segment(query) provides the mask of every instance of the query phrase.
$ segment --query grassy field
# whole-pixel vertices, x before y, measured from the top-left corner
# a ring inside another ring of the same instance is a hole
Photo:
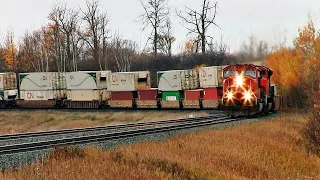
[[[107,151],[100,150],[93,147],[84,150],[74,149],[55,150],[43,164],[34,164],[18,170],[10,170],[0,176],[0,179],[320,179],[320,158],[306,152],[305,147],[305,141],[302,136],[301,132],[306,122],[306,115],[296,114],[289,114],[271,120],[250,124],[246,124],[224,129],[181,135],[159,142],[144,142]]]
[[[52,111],[6,111],[0,112],[0,134],[8,134],[26,132],[34,131],[51,130],[74,128],[88,127],[105,125],[127,123],[172,119],[182,118],[186,118],[190,115],[197,116],[205,116],[209,114],[202,112],[189,112],[170,111],[168,114],[168,111],[146,111],[140,112],[120,111],[112,112],[108,111],[104,112],[76,112],[56,111]]]

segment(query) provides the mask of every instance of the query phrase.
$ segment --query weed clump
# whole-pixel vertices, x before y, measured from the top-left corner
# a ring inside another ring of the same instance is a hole
[[[59,160],[64,159],[62,160],[71,159],[80,158],[84,158],[86,154],[84,150],[80,148],[76,147],[55,147],[51,152],[48,157],[48,159],[54,159]]]

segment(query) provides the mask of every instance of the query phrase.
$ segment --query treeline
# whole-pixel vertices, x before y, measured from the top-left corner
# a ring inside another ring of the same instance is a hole
[[[170,13],[168,5],[168,0],[149,0],[141,1],[141,4],[145,11],[145,14],[137,15],[142,27],[153,29],[149,37],[148,45],[143,52],[139,52],[137,43],[131,40],[122,38],[117,34],[112,32],[117,30],[110,29],[109,18],[105,10],[102,10],[98,0],[87,1],[85,8],[76,10],[65,5],[59,4],[54,6],[48,16],[48,23],[41,28],[31,32],[26,32],[17,45],[15,42],[14,32],[8,32],[0,48],[0,71],[27,72],[56,71],[102,70],[122,71],[143,70],[149,70],[153,71],[158,70],[191,68],[195,65],[201,63],[212,65],[221,64],[227,60],[229,55],[226,54],[226,46],[221,43],[213,43],[208,34],[209,26],[215,25],[215,18],[217,3],[203,0],[202,8],[206,8],[206,20],[202,16],[188,17],[188,13],[180,11],[181,20],[189,20],[196,22],[193,29],[201,26],[198,22],[199,18],[205,20],[205,26],[198,32],[189,32],[196,37],[186,43],[179,55],[172,56],[172,44],[176,41],[171,28]],[[203,55],[197,55],[200,49]]]

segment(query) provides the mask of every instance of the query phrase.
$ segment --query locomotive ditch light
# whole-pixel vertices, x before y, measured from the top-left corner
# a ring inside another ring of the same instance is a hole
[[[244,98],[246,101],[250,101],[252,98],[252,93],[251,93],[248,91],[247,90],[244,94]]]

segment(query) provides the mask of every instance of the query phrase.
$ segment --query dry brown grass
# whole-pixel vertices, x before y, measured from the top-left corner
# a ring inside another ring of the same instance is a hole
[[[35,131],[52,130],[71,128],[77,128],[97,126],[126,123],[140,122],[160,120],[174,119],[179,118],[186,118],[191,114],[195,116],[205,116],[209,114],[202,112],[178,112],[154,111],[132,112],[112,112],[108,111],[104,112],[66,112],[52,111],[48,111],[20,111],[10,111],[0,112],[0,134],[6,134]]]
[[[70,149],[68,150],[64,149],[53,152],[44,165],[36,164],[26,167],[21,170],[13,170],[6,173],[0,178],[5,179],[320,179],[320,158],[307,153],[304,147],[305,143],[300,132],[306,124],[306,115],[291,114],[268,121],[251,124],[243,125],[227,129],[215,130],[193,134],[186,134],[177,136],[161,142],[145,142],[108,151],[103,151],[96,148],[89,148],[84,150]]]

